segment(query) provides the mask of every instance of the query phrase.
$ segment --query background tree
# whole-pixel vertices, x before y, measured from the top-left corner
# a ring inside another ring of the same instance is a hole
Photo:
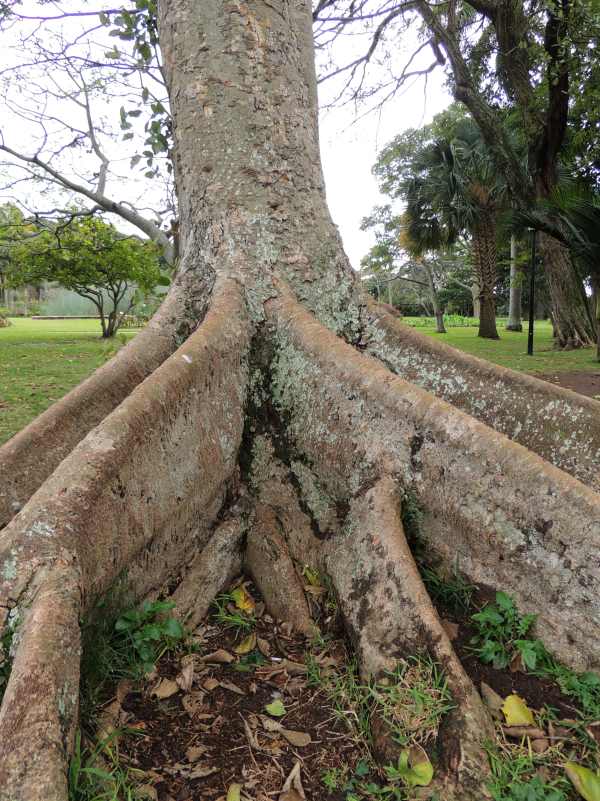
[[[15,286],[55,282],[91,301],[98,310],[104,338],[113,337],[119,327],[123,317],[136,303],[133,293],[126,302],[127,294],[134,288],[147,293],[168,282],[161,274],[159,264],[159,252],[156,246],[133,237],[127,237],[97,217],[69,220],[65,224],[37,230],[29,226],[30,236],[10,247],[6,275],[8,284]]]
[[[593,5],[581,0],[556,0],[542,5],[524,0],[478,0],[472,3],[454,1],[441,8],[422,0],[415,3],[402,0],[383,5],[377,0],[356,3],[345,0],[325,0],[319,3],[314,16],[326,42],[345,32],[354,32],[369,20],[373,30],[362,55],[328,73],[347,76],[342,95],[382,102],[414,74],[425,74],[439,65],[445,69],[455,98],[466,106],[480,129],[499,175],[505,178],[513,204],[525,212],[537,198],[547,198],[556,184],[568,134],[570,104],[575,97],[586,97],[589,108],[593,108],[598,94],[595,72],[599,21]],[[540,237],[558,346],[588,344],[593,333],[586,299],[578,273],[573,269],[555,228],[553,237],[550,224]],[[421,31],[420,42],[402,70],[396,66],[386,80],[369,80],[368,65],[378,61],[405,28]],[[590,125],[585,140],[589,167],[580,163],[579,169],[589,170],[597,152],[598,130]],[[417,58],[425,50],[432,51],[432,60],[419,68]],[[583,120],[585,112],[575,98],[578,118]]]
[[[383,192],[406,203],[408,236],[418,252],[435,251],[453,244],[461,233],[468,233],[472,248],[472,258],[479,292],[480,310],[479,336],[498,339],[494,294],[497,258],[498,217],[506,196],[506,184],[497,172],[476,126],[470,118],[457,116],[455,108],[449,115],[442,115],[432,124],[417,132],[410,131],[397,137],[382,152],[374,168]]]

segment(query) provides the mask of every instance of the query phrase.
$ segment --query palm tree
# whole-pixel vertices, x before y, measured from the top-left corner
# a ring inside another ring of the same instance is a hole
[[[454,136],[427,144],[414,155],[414,175],[399,188],[407,201],[407,215],[411,221],[409,231],[412,240],[431,250],[451,245],[462,232],[467,232],[471,241],[474,268],[479,288],[480,310],[479,337],[499,339],[496,325],[494,291],[496,280],[498,218],[506,193],[506,184],[495,170],[476,124],[467,117],[457,123]]]

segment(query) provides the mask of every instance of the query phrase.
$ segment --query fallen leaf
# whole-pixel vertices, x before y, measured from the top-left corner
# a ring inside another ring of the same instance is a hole
[[[98,720],[97,735],[98,740],[104,740],[112,735],[115,730],[124,720],[124,714],[119,700],[115,700],[102,710]]]
[[[193,746],[189,747],[186,751],[186,759],[191,763],[198,761],[201,756],[207,751],[207,748],[201,745],[197,746]]]
[[[252,633],[243,639],[240,643],[234,650],[236,654],[241,655],[247,654],[254,650],[257,644],[257,638],[256,633]]]
[[[273,732],[278,732],[282,730],[283,726],[280,722],[261,714],[260,719],[263,727],[266,731]]]
[[[459,628],[458,624],[446,619],[442,619],[441,623],[450,641],[454,641],[458,636]]]
[[[545,738],[538,739],[532,740],[531,747],[534,752],[538,754],[544,753],[549,747],[549,741]]]
[[[226,664],[228,664],[234,661],[235,657],[231,654],[223,649],[217,649],[217,650],[209,654],[201,656],[200,660],[204,662]]]
[[[545,732],[540,728],[533,726],[503,726],[504,733],[509,737],[519,739],[523,737],[528,737],[532,739],[540,739],[545,737]]]
[[[143,799],[147,801],[158,801],[158,794],[155,788],[152,785],[146,784],[145,785],[136,786],[135,792],[136,794],[136,798]]]
[[[268,704],[265,706],[265,710],[271,715],[275,717],[281,717],[286,714],[286,710],[284,704],[279,698]]]
[[[499,716],[504,702],[501,696],[497,693],[488,685],[484,682],[481,682],[481,695],[486,705],[490,710],[494,717]]]
[[[289,743],[296,747],[305,747],[310,744],[311,740],[310,734],[303,732],[285,729],[280,731]]]
[[[172,679],[162,678],[152,690],[150,694],[151,697],[155,697],[159,699],[166,699],[174,695],[179,692],[180,688],[176,681],[170,680]]]
[[[281,666],[291,675],[301,675],[307,673],[307,668],[305,664],[296,662],[288,659],[282,659]]]
[[[121,706],[127,695],[133,691],[134,686],[132,681],[127,679],[121,679],[118,684],[115,695],[116,699]]]
[[[433,779],[434,769],[425,750],[420,745],[414,744],[408,752],[408,763],[410,767],[410,776],[408,783],[412,786],[421,786],[425,787],[429,785]]]
[[[298,798],[305,799],[305,795],[301,780],[301,765],[300,761],[296,761],[290,773],[286,779],[282,788],[282,793],[279,798],[279,801],[297,801]]]
[[[509,669],[511,673],[520,672],[525,672],[525,668],[521,651],[517,651],[513,657],[510,663]]]
[[[516,726],[525,726],[534,725],[535,721],[532,712],[522,698],[515,694],[511,694],[505,700],[502,707],[502,710],[505,716],[506,722],[509,727]]]
[[[206,691],[211,692],[219,686],[220,686],[220,682],[213,677],[208,677],[205,681],[202,686]]]
[[[251,613],[255,608],[255,602],[242,584],[234,589],[231,593],[232,598],[237,608],[247,613]]]
[[[270,656],[271,651],[271,647],[269,642],[265,638],[258,637],[257,640],[258,647],[261,653],[266,657]]]
[[[193,683],[194,673],[194,666],[193,659],[187,659],[184,663],[182,659],[182,670],[176,677],[176,682],[183,692],[190,692]]]
[[[228,681],[221,681],[220,684],[221,687],[235,693],[239,695],[246,695],[245,691],[233,683]]]
[[[590,769],[572,762],[565,763],[565,772],[579,794],[587,801],[600,801],[600,777]]]
[[[227,794],[226,801],[240,801],[241,797],[241,791],[242,785],[238,784],[232,784],[229,788]]]

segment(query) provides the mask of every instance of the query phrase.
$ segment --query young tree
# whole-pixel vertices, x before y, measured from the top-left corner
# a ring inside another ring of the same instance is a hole
[[[557,652],[572,660],[575,640],[579,662],[591,662],[598,628],[589,612],[593,602],[586,593],[596,574],[578,583],[568,572],[558,590],[547,581],[555,545],[565,562],[588,570],[598,509],[595,494],[499,434],[397,377],[379,361],[360,352],[367,342],[384,343],[387,363],[395,359],[392,321],[369,308],[327,210],[319,153],[311,8],[306,0],[209,3],[204,0],[170,0],[159,6],[160,39],[173,114],[174,160],[181,215],[181,259],[177,275],[159,315],[108,367],[2,450],[2,498],[32,499],[3,530],[0,608],[9,635],[18,619],[11,672],[0,713],[0,799],[15,801],[66,801],[66,761],[76,719],[80,653],[79,620],[124,575],[134,598],[174,590],[180,613],[192,622],[201,619],[209,602],[245,561],[273,613],[308,633],[315,630],[295,566],[308,563],[330,575],[363,677],[378,676],[412,654],[427,653],[443,668],[454,703],[438,735],[439,760],[430,790],[447,801],[480,801],[488,765],[483,748],[492,731],[490,718],[457,657],[420,578],[402,529],[402,498],[425,505],[434,543],[445,542],[449,567],[466,541],[469,560],[493,580],[498,572],[504,589],[537,604]],[[538,582],[525,581],[527,534],[534,543]],[[23,469],[24,443],[34,437],[38,464]],[[575,510],[586,526],[577,536],[577,553],[568,546]],[[514,431],[514,393],[508,410]],[[507,380],[496,371],[495,387]],[[541,519],[546,535],[537,537]]]
[[[55,225],[51,229],[29,230],[29,236],[14,244],[10,251],[6,277],[11,286],[36,285],[46,282],[55,282],[91,301],[98,311],[104,339],[115,335],[125,314],[133,307],[135,300],[132,294],[125,309],[123,303],[130,289],[136,288],[146,293],[169,282],[161,275],[157,247],[131,236],[127,237],[97,217],[90,217]]]

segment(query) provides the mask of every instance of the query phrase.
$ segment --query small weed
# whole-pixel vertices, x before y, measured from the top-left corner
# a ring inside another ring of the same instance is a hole
[[[441,605],[445,608],[456,614],[468,612],[471,607],[475,586],[469,583],[459,572],[455,567],[451,576],[443,576],[431,567],[422,566],[420,570],[423,581],[433,602]]]
[[[244,633],[247,634],[253,631],[256,625],[256,617],[252,614],[236,607],[234,599],[231,594],[227,593],[217,597],[213,603],[214,609],[214,617],[217,622],[227,628],[235,630],[237,637]]]
[[[76,734],[74,751],[70,763],[68,777],[68,787],[69,801],[136,801],[135,784],[130,771],[123,767],[120,762],[118,748],[116,742],[121,733],[117,730],[92,748],[82,747],[80,731]]]
[[[408,746],[412,744],[425,745],[436,737],[439,725],[444,715],[454,707],[446,679],[437,664],[428,656],[416,656],[401,661],[393,672],[387,673],[385,678],[369,687],[369,691],[374,707],[384,720],[390,729],[392,738],[401,746]]]
[[[600,719],[600,677],[597,673],[587,672],[579,674],[558,663],[552,657],[547,656],[537,673],[543,676],[552,678],[558,685],[563,693],[575,699],[581,707],[583,713],[586,718],[594,720]]]
[[[124,640],[128,646],[132,657],[129,666],[132,676],[136,678],[154,670],[156,661],[165,653],[172,650],[180,644],[184,637],[184,631],[180,622],[172,616],[163,617],[164,613],[174,609],[174,602],[157,601],[153,602],[146,601],[138,608],[126,612],[117,619],[114,628],[118,640]]]
[[[478,633],[471,640],[473,650],[483,662],[490,663],[497,669],[503,669],[509,666],[513,659],[519,655],[526,669],[534,670],[548,655],[541,640],[526,638],[536,619],[536,615],[531,614],[521,615],[518,610],[513,599],[504,592],[496,592],[496,604],[486,604],[481,611],[470,617]]]
[[[536,772],[542,765],[550,763],[553,758],[552,750],[542,757],[536,757],[525,747],[515,745],[502,752],[497,746],[488,746],[487,750],[491,771],[491,778],[488,785],[493,801],[566,801],[570,798],[568,781],[563,776],[555,780],[543,781]],[[557,752],[554,756],[562,762],[565,756]]]
[[[12,664],[11,650],[14,634],[14,628],[9,624],[6,628],[4,633],[0,639],[0,703],[1,703],[10,675]]]

